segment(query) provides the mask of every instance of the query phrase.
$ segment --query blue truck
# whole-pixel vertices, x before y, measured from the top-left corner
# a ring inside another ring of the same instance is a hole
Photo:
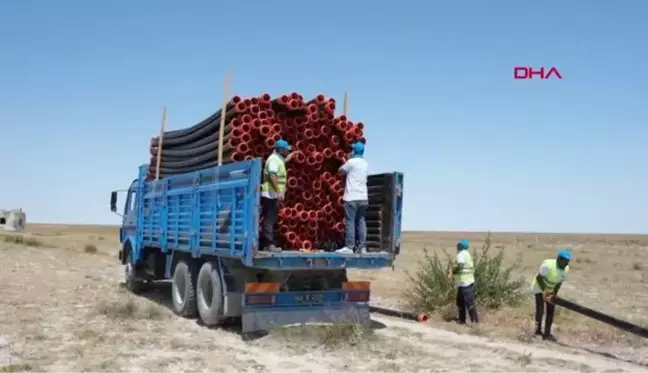
[[[247,160],[155,180],[147,180],[148,165],[141,165],[137,179],[133,181],[126,193],[122,216],[119,258],[125,269],[125,286],[132,292],[141,291],[147,282],[170,279],[173,312],[184,317],[199,317],[204,324],[212,326],[221,324],[227,320],[240,318],[244,335],[288,325],[312,323],[369,323],[370,283],[365,281],[348,281],[346,269],[377,269],[392,266],[400,250],[403,182],[403,174],[398,172],[372,175],[368,179],[369,205],[367,216],[368,254],[343,254],[321,250],[306,252],[285,248],[281,253],[259,251],[260,189],[262,173],[262,159]],[[117,213],[118,190],[111,193],[111,211]]]

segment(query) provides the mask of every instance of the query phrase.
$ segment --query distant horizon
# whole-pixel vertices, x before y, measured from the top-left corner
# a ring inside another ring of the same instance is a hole
[[[527,234],[550,235],[605,235],[628,236],[648,236],[648,233],[629,233],[607,232],[559,232],[537,231],[505,231],[483,230],[402,230],[402,233],[452,233],[483,234],[491,233],[492,234]],[[33,222],[27,222],[27,228],[31,225],[71,226],[88,227],[112,227],[119,228],[120,224],[95,224],[73,223],[55,223]]]
[[[402,5],[332,0],[326,4],[299,2],[219,2],[200,0],[187,4],[169,0],[51,1],[0,1],[0,29],[3,35],[2,82],[0,90],[0,146],[9,161],[2,165],[7,181],[0,184],[0,206],[22,206],[28,221],[71,222],[116,225],[122,221],[108,209],[109,192],[128,188],[138,174],[138,167],[151,161],[150,138],[159,135],[162,107],[167,107],[167,130],[191,127],[221,108],[225,73],[231,72],[231,95],[246,97],[297,92],[307,99],[323,94],[340,102],[348,91],[348,119],[363,123],[367,144],[365,155],[371,175],[396,171],[404,173],[402,228],[420,231],[520,232],[648,234],[648,183],[646,141],[648,137],[648,72],[648,50],[639,47],[648,37],[648,1],[615,2],[591,1],[507,2],[496,8],[491,1],[441,2],[414,0]],[[563,79],[514,79],[514,68],[522,66],[538,69],[556,67]],[[214,22],[218,14],[244,15],[244,20],[233,15]],[[228,41],[225,51],[219,46],[224,36]],[[344,113],[341,104],[335,115]]]

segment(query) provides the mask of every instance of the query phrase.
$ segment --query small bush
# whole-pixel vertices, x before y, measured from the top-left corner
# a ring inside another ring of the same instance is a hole
[[[20,234],[11,234],[7,235],[3,235],[4,242],[14,244],[27,246],[34,247],[40,247],[44,245],[42,242],[32,237],[25,236]]]
[[[84,248],[84,252],[92,254],[97,253],[98,250],[96,246],[92,244],[86,244]]]
[[[527,284],[525,280],[515,274],[520,267],[522,258],[518,257],[514,263],[510,265],[504,264],[504,248],[500,249],[495,252],[491,251],[492,242],[488,233],[485,244],[479,250],[471,249],[475,268],[475,299],[481,308],[496,309],[505,305],[514,306],[520,304],[524,296],[523,290]],[[431,254],[424,248],[424,259],[419,268],[414,274],[407,274],[412,287],[404,293],[411,307],[418,311],[438,311],[447,306],[454,304],[456,297],[456,289],[453,280],[446,277],[453,265],[454,257],[444,251],[444,258],[435,253]]]

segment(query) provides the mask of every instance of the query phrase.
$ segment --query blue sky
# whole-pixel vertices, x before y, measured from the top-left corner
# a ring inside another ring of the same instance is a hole
[[[109,191],[127,187],[147,158],[149,139],[158,132],[161,108],[167,104],[169,129],[188,127],[220,107],[224,72],[233,69],[233,93],[244,95],[298,91],[309,97],[321,92],[340,99],[349,90],[350,119],[366,123],[367,156],[372,172],[401,171],[405,173],[404,229],[584,232],[648,232],[648,125],[648,47],[648,2],[642,1],[444,1],[226,1],[32,1],[0,1],[0,151],[4,173],[0,183],[0,208],[23,207],[31,222],[119,224],[120,219],[109,212]],[[563,80],[513,80],[513,66],[557,66]]]

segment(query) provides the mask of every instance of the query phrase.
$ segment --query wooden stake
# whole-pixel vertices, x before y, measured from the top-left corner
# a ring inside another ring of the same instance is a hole
[[[226,112],[227,108],[227,104],[229,101],[231,85],[231,74],[228,70],[225,75],[225,80],[223,94],[223,98],[221,114],[220,123],[219,133],[218,156],[218,165],[221,166],[223,161],[223,143]]]
[[[346,116],[348,115],[348,92],[346,92],[344,93],[343,108],[343,115]]]
[[[163,142],[163,135],[166,129],[166,119],[167,111],[166,106],[163,106],[160,133],[159,137],[157,154],[156,167],[156,175],[155,179],[159,181],[159,177],[161,161]]]

